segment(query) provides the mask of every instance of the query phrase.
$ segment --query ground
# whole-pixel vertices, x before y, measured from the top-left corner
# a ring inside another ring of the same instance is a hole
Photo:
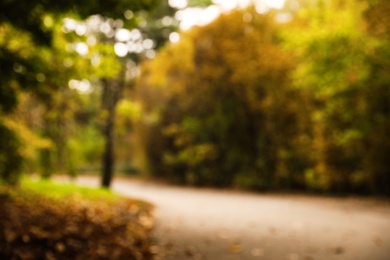
[[[282,194],[258,194],[246,192],[178,187],[122,178],[117,178],[112,185],[113,190],[121,194],[146,200],[154,204],[156,225],[153,233],[155,244],[152,249],[156,255],[155,259],[261,259],[278,260],[319,259],[390,260],[390,201],[384,200],[361,198],[343,198]],[[90,186],[96,186],[100,183],[97,177],[83,177],[77,178],[77,183]]]

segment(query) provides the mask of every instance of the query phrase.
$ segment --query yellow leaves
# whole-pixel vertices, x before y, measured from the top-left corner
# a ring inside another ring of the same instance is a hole
[[[139,213],[141,209],[140,208],[137,204],[132,204],[129,209],[129,212],[134,215],[138,214]]]
[[[24,157],[31,159],[35,154],[35,150],[39,149],[43,149],[45,148],[49,149],[53,147],[53,143],[49,139],[40,137],[21,122],[10,118],[3,118],[3,122],[8,128],[17,133],[22,143],[27,144],[20,149]]]
[[[227,86],[234,85],[247,87],[262,82],[266,79],[279,80],[283,80],[287,70],[292,67],[290,58],[286,52],[283,52],[276,42],[276,32],[272,23],[266,17],[253,13],[253,21],[244,23],[242,11],[235,11],[228,15],[224,15],[206,27],[196,29],[192,34],[193,40],[196,46],[196,61],[198,76],[205,81],[224,82]]]
[[[109,111],[106,109],[102,109],[99,114],[99,118],[102,120],[107,120],[107,119],[109,115]]]
[[[122,68],[122,66],[116,57],[111,55],[104,55],[100,56],[100,62],[97,66],[93,66],[95,75],[99,78],[112,78],[116,77],[118,73]]]
[[[225,89],[239,87],[245,88],[271,79],[283,81],[285,79],[286,71],[292,67],[290,57],[277,46],[275,32],[272,28],[273,24],[268,19],[253,12],[251,21],[243,21],[243,11],[235,11],[227,15],[223,15],[212,23],[204,27],[196,28],[187,33],[182,35],[180,43],[168,45],[160,51],[155,59],[144,64],[143,77],[142,82],[151,88],[159,88],[165,90],[164,96],[169,94],[183,98],[195,99],[193,92],[204,94],[223,86]],[[248,16],[248,10],[244,15]]]
[[[181,126],[178,124],[171,124],[169,125],[162,130],[163,135],[168,136],[172,136],[179,133],[181,130]]]
[[[168,45],[160,51],[157,57],[152,61],[145,64],[145,71],[149,71],[147,82],[151,85],[155,87],[166,88],[171,87],[173,83],[180,92],[181,84],[175,84],[175,81],[171,82],[171,78],[175,79],[179,78],[183,75],[190,76],[194,71],[194,63],[193,61],[194,49],[192,41],[189,37],[183,35],[181,41],[173,45]]]
[[[23,58],[28,58],[32,56],[34,51],[34,45],[29,35],[7,24],[0,24],[0,46],[6,49],[11,52],[18,53],[19,56]]]
[[[172,69],[179,69],[185,73],[189,73],[193,72],[194,68],[193,58],[194,56],[194,48],[193,43],[191,39],[185,36],[183,36],[181,41],[177,44],[175,45],[171,45],[171,47],[167,53],[162,58],[166,58],[173,59],[174,63]],[[173,50],[174,47],[174,52]]]
[[[228,247],[228,251],[231,253],[232,253],[236,254],[241,252],[242,250],[242,248],[240,243],[232,243],[234,244],[230,244]]]
[[[54,25],[54,21],[52,16],[48,14],[46,14],[45,16],[44,14],[42,21],[43,19],[43,23],[45,27],[49,29],[53,27]]]
[[[147,214],[143,212],[140,214],[139,214],[138,218],[141,225],[150,230],[154,225],[154,220],[152,216]]]
[[[143,100],[150,105],[161,104],[161,121],[154,125],[154,131],[161,135],[151,137],[159,140],[159,147],[150,147],[150,153],[162,155],[164,161],[158,167],[159,171],[164,172],[161,166],[167,166],[168,171],[180,164],[180,176],[185,171],[188,181],[194,183],[202,178],[211,178],[213,174],[218,175],[218,169],[232,168],[244,161],[252,161],[240,155],[248,151],[249,145],[238,142],[247,138],[238,136],[242,133],[248,134],[245,129],[252,129],[250,134],[263,130],[252,127],[259,118],[259,112],[266,105],[270,112],[278,101],[274,92],[282,92],[286,87],[288,70],[292,67],[289,54],[285,53],[278,44],[277,37],[272,18],[267,16],[240,10],[222,16],[207,26],[195,28],[182,37],[182,41],[174,45],[167,46],[158,54],[157,58],[146,63],[139,90],[144,93],[148,91],[160,96],[160,100],[150,100],[151,93]],[[216,159],[224,156],[229,166],[217,166]],[[205,165],[215,167],[210,172]],[[249,14],[252,19],[242,19]],[[271,97],[263,103],[265,96]]]
[[[141,107],[139,103],[133,102],[126,100],[120,100],[117,105],[116,109],[117,111],[118,117],[130,119],[136,119],[140,118],[141,114]]]
[[[168,66],[166,63],[164,67],[163,61],[164,62],[160,57],[161,56],[157,56],[154,60],[145,62],[143,63],[141,80],[147,84],[154,87],[166,87],[167,83],[167,79],[166,75],[168,71]]]
[[[363,133],[360,131],[356,129],[347,129],[342,132],[336,132],[335,135],[335,139],[338,144],[343,145],[350,144],[354,142],[361,141],[359,140],[363,137]]]
[[[196,120],[188,119],[182,125],[176,124],[171,124],[164,128],[162,132],[164,136],[172,138],[175,146],[180,149],[176,154],[167,152],[164,155],[164,161],[169,164],[183,163],[188,165],[193,166],[200,164],[206,161],[214,160],[218,154],[217,148],[214,144],[210,143],[202,143],[198,144],[194,143],[194,137],[191,133],[191,129],[185,129],[187,128],[196,127]]]
[[[323,163],[317,163],[315,170],[309,169],[311,170],[306,170],[304,176],[307,183],[309,187],[315,190],[326,190],[329,188],[330,182],[330,177],[327,171],[326,170],[326,165]]]
[[[180,150],[180,151],[177,156],[177,161],[180,162],[184,163],[190,166],[194,166],[199,165],[206,162],[206,161],[210,161],[214,160],[217,156],[218,152],[217,153],[217,148],[214,144],[204,143],[206,144],[191,145]]]

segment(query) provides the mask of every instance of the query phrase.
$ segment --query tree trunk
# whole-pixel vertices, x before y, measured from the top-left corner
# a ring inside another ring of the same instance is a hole
[[[105,113],[106,120],[103,132],[105,143],[102,161],[102,176],[101,185],[105,188],[109,188],[111,183],[112,178],[114,174],[115,164],[115,155],[114,138],[115,126],[116,110],[116,106],[121,96],[123,88],[125,71],[124,72],[124,68],[118,75],[115,79],[105,79],[102,81],[103,85],[102,108]]]

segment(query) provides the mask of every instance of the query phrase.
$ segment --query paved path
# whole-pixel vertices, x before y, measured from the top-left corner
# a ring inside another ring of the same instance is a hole
[[[149,201],[155,205],[156,226],[154,235],[159,244],[154,248],[159,254],[158,259],[201,259],[218,260],[233,259],[306,260],[313,259],[390,260],[390,203],[364,199],[342,199],[313,197],[293,195],[269,195],[207,189],[183,188],[145,182],[137,180],[116,179],[112,187],[115,192]],[[99,180],[93,177],[78,177],[78,184],[98,186]]]

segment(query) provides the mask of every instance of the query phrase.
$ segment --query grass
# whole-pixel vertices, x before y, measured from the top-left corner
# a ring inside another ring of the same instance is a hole
[[[121,198],[120,196],[106,189],[100,188],[94,188],[78,186],[74,184],[64,183],[57,183],[50,180],[37,179],[33,179],[29,177],[23,177],[20,183],[20,191],[31,192],[41,195],[48,198],[57,199],[61,200],[66,198],[70,196],[75,196],[94,201],[102,199],[107,200],[113,200]]]

